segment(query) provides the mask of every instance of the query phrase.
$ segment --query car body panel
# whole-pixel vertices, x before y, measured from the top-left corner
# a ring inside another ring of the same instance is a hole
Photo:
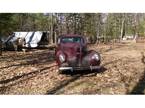
[[[56,61],[59,67],[59,70],[79,70],[88,69],[92,69],[96,67],[98,68],[100,64],[100,57],[99,53],[95,52],[97,51],[92,50],[88,51],[87,48],[87,44],[86,40],[84,36],[76,35],[61,35],[63,36],[59,36],[57,40],[57,45],[55,53],[56,57]],[[98,56],[98,61],[96,58],[92,59],[92,56],[95,56],[93,55]],[[76,41],[77,40],[79,41]]]

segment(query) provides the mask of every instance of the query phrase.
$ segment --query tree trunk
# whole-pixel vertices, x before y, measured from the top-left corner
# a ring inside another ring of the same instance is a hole
[[[50,39],[49,37],[50,41],[50,44],[54,43],[53,42],[53,14],[51,12],[50,18],[51,16],[51,20],[50,31]]]
[[[121,38],[120,36],[121,40],[124,36],[125,34],[125,17],[122,21],[121,30]]]
[[[99,40],[98,40],[101,35],[101,23],[102,21],[101,14],[98,14],[97,17],[98,21],[97,19],[96,30],[96,42],[98,43]]]

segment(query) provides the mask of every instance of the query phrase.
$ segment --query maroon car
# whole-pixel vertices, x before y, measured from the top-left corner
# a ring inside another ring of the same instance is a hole
[[[93,50],[88,50],[87,47],[87,42],[84,36],[78,35],[62,35],[58,37],[57,42],[57,46],[55,54],[56,54],[56,60],[60,71],[69,70],[73,71],[74,70],[82,70],[91,69],[91,70],[95,69],[99,69],[100,67],[100,54]]]

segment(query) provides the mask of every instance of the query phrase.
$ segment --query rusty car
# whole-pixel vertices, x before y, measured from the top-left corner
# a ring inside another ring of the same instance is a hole
[[[88,48],[88,44],[86,39],[85,36],[68,34],[66,35],[64,35],[58,36],[57,41],[57,45],[55,51],[56,62],[57,62],[59,68],[59,72],[60,72],[64,71],[69,70],[73,72],[75,70],[88,70],[100,69],[101,58],[99,53],[93,50],[89,50]]]

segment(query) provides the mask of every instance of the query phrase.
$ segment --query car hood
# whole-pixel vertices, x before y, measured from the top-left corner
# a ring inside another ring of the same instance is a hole
[[[65,43],[61,44],[61,50],[69,57],[76,56],[79,52],[80,54],[80,51],[82,47],[80,43]]]

